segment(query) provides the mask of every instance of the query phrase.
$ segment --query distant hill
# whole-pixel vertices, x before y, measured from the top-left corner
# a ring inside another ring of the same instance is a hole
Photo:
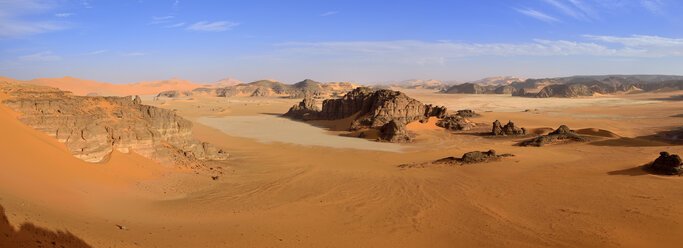
[[[160,91],[173,90],[190,90],[204,86],[201,84],[195,83],[187,80],[175,79],[156,81],[146,81],[129,84],[114,84],[106,83],[66,76],[61,78],[42,78],[24,81],[0,77],[0,81],[15,82],[20,82],[34,85],[38,85],[52,87],[71,92],[76,95],[103,95],[114,96],[137,95],[153,95]]]
[[[459,93],[464,94],[509,94],[517,96],[536,97],[540,98],[551,97],[568,97],[591,96],[600,94],[634,93],[639,92],[662,91],[683,90],[683,76],[659,75],[598,75],[596,76],[579,76],[537,79],[528,79],[523,81],[511,82],[506,85],[484,85],[469,83],[455,85],[443,91],[444,93],[455,94]]]
[[[455,82],[447,82],[438,80],[428,79],[430,80],[416,79],[411,79],[409,80],[397,81],[393,81],[377,83],[370,85],[374,88],[397,89],[430,89],[441,90],[446,88]]]
[[[182,92],[177,90],[160,92],[157,97],[176,97],[181,96],[204,95],[222,97],[245,96],[259,97],[268,96],[278,96],[292,98],[302,98],[307,95],[318,98],[326,98],[340,96],[357,87],[356,85],[344,82],[337,82],[323,83],[308,79],[292,84],[287,84],[270,79],[266,80],[260,80],[248,83],[243,83],[227,87],[219,87],[215,88],[207,87],[201,87],[188,91]]]

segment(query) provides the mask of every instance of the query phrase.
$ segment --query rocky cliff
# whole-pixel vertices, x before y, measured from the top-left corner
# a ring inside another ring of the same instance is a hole
[[[75,96],[70,93],[53,88],[30,86],[18,84],[0,84],[2,92],[8,96],[1,102],[21,114],[20,121],[52,137],[65,144],[67,149],[76,157],[88,162],[100,162],[106,160],[114,149],[126,153],[133,151],[143,156],[167,165],[178,165],[192,167],[200,166],[204,160],[225,160],[228,155],[210,144],[202,142],[193,137],[191,131],[192,123],[176,114],[172,111],[142,104],[140,97],[101,97]]]
[[[159,97],[178,97],[183,95],[187,96],[198,95],[205,95],[221,97],[246,96],[256,97],[273,96],[278,96],[292,98],[302,98],[307,96],[317,98],[326,98],[339,96],[357,87],[351,83],[339,82],[323,83],[307,79],[302,81],[294,84],[286,84],[272,80],[261,80],[243,84],[239,84],[227,87],[211,88],[204,87],[195,89],[189,92],[176,93],[172,92],[162,92],[157,95]]]

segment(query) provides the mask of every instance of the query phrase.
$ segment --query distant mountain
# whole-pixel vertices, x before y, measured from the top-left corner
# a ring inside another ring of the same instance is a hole
[[[428,79],[430,80],[416,79],[411,79],[409,80],[397,81],[393,81],[378,83],[371,85],[375,88],[385,88],[390,89],[388,88],[401,89],[432,89],[441,90],[446,88],[455,82],[446,82],[438,80]]]
[[[468,83],[471,83],[479,85],[486,85],[484,86],[491,85],[507,85],[516,82],[520,82],[525,80],[522,78],[517,77],[513,76],[500,76],[498,77],[490,77],[470,82]]]
[[[76,95],[107,95],[114,96],[137,95],[150,95],[158,93],[159,91],[176,90],[191,90],[202,86],[203,85],[189,81],[178,79],[155,81],[146,81],[130,84],[112,84],[66,76],[61,78],[45,78],[35,79],[27,81],[23,81],[5,78],[0,78],[0,81],[4,81],[21,82],[34,85],[38,85],[58,88],[65,91],[69,91]]]
[[[167,91],[161,92],[156,96],[165,97],[176,97],[181,96],[204,95],[222,97],[245,96],[259,97],[260,96],[279,96],[291,98],[302,98],[307,95],[318,98],[326,98],[340,96],[357,87],[356,85],[344,82],[337,82],[323,83],[308,79],[292,84],[285,84],[281,82],[273,80],[260,80],[248,83],[243,83],[232,86],[215,88],[203,87],[197,88],[191,91],[182,92],[178,91]]]
[[[213,88],[228,87],[242,84],[244,83],[236,79],[230,78],[224,78],[226,79],[222,79],[213,83],[204,84],[203,87],[209,88]]]
[[[551,97],[569,97],[590,96],[601,94],[633,93],[638,92],[660,91],[683,90],[683,76],[655,75],[600,75],[598,76],[579,76],[552,78],[536,79],[529,79],[522,81],[511,82],[507,83],[482,85],[481,84],[469,83],[455,85],[443,91],[444,93],[455,94],[510,94],[516,96],[536,97],[540,98]]]

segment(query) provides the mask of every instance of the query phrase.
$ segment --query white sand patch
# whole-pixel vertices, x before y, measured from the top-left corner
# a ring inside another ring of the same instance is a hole
[[[330,134],[325,129],[308,124],[272,115],[258,115],[256,116],[239,116],[217,117],[201,117],[197,119],[197,122],[217,129],[229,135],[256,139],[258,141],[264,143],[279,142],[296,144],[310,146],[323,146],[337,148],[344,148],[396,152],[400,152],[410,147],[410,146],[391,143],[376,142],[354,137],[346,137]]]

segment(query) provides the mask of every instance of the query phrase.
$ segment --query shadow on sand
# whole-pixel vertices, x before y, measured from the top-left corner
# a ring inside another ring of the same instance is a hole
[[[632,138],[622,137],[622,138],[599,141],[593,142],[588,144],[599,146],[609,146],[632,147],[662,146],[683,145],[683,127],[679,127],[672,130],[664,131],[651,135]]]
[[[4,209],[1,205],[0,208],[0,247],[78,247],[92,247],[84,241],[69,232],[57,231],[51,231],[47,229],[36,226],[31,223],[24,223],[20,226],[19,230],[15,230],[13,226],[9,222]]]
[[[631,168],[607,172],[608,175],[614,175],[633,176],[638,176],[645,175],[649,174],[647,170],[645,168],[650,164],[645,164],[647,165],[643,165]]]

